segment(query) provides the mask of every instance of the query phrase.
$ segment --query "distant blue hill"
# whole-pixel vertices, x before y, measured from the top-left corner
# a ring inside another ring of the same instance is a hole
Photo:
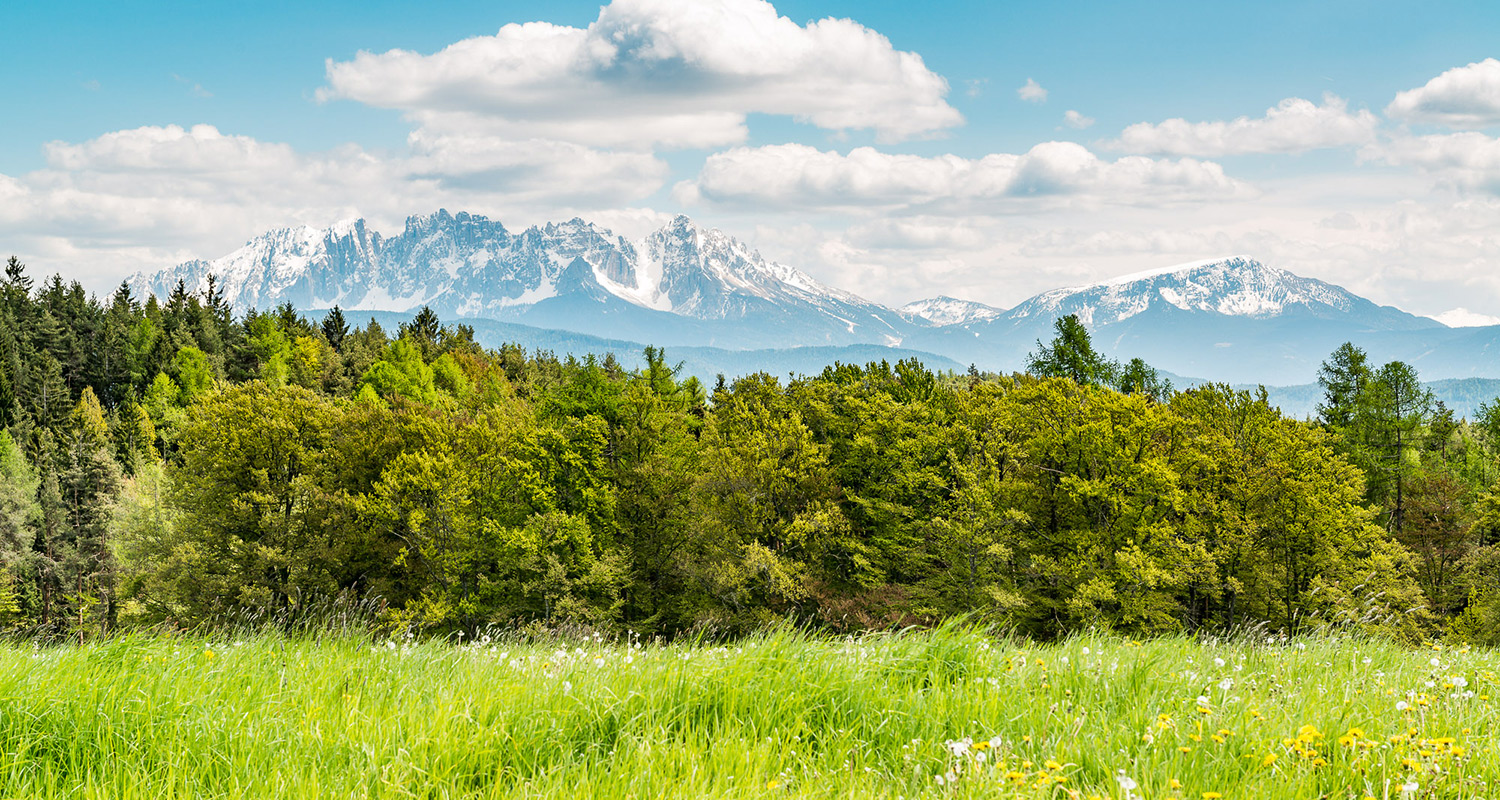
[[[833,363],[860,364],[882,361],[892,362],[914,357],[932,371],[964,372],[968,366],[939,355],[908,349],[869,344],[737,350],[698,346],[669,346],[665,348],[668,363],[683,365],[682,374],[694,376],[711,388],[719,373],[730,379],[763,371],[783,379],[790,375],[816,375]],[[648,343],[576,333],[484,319],[470,318],[452,321],[472,326],[477,343],[492,349],[505,344],[518,344],[530,352],[549,351],[560,357],[571,355],[580,358],[592,354],[600,357],[612,353],[620,363],[630,369],[644,365],[643,351]],[[407,312],[368,311],[364,312],[348,311],[346,317],[351,325],[363,327],[372,318],[390,332],[415,315]],[[325,310],[308,311],[310,318],[321,318]]]

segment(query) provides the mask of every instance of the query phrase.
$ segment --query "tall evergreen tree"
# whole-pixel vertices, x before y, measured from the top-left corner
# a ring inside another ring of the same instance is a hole
[[[324,338],[336,353],[340,351],[344,340],[349,331],[349,327],[339,306],[336,303],[325,317],[321,325],[321,329]]]
[[[1075,314],[1056,319],[1054,326],[1056,336],[1047,346],[1037,340],[1037,350],[1028,356],[1026,367],[1028,373],[1040,377],[1063,377],[1082,385],[1111,385],[1115,382],[1116,372],[1114,364],[1094,350],[1088,331]]]

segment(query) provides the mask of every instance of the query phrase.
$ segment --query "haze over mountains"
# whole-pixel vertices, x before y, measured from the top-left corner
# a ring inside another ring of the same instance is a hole
[[[513,232],[481,215],[439,213],[410,217],[401,233],[387,238],[356,219],[324,229],[290,228],[267,232],[220,259],[188,262],[129,280],[135,291],[166,295],[181,280],[189,290],[201,290],[212,273],[236,309],[266,309],[287,301],[301,309],[406,312],[428,305],[445,318],[486,319],[508,324],[476,326],[496,337],[537,340],[534,330],[564,331],[620,341],[727,351],[777,350],[776,365],[801,363],[788,350],[815,346],[821,362],[869,360],[870,344],[890,349],[890,358],[929,354],[935,368],[964,363],[999,371],[1019,370],[1038,339],[1049,339],[1054,318],[1072,312],[1088,325],[1100,350],[1116,358],[1142,357],[1163,371],[1208,380],[1275,386],[1313,382],[1318,366],[1342,341],[1355,341],[1378,363],[1398,358],[1416,365],[1424,379],[1499,377],[1500,327],[1456,328],[1367,300],[1334,285],[1297,276],[1244,255],[1158,269],[1087,286],[1048,291],[1007,310],[947,297],[919,300],[895,310],[817,281],[798,269],[773,262],[722,231],[700,228],[684,215],[635,242],[579,218]],[[729,360],[744,370],[758,368],[755,354],[744,353]]]

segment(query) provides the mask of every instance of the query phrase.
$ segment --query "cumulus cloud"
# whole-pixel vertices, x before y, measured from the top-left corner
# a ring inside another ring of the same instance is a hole
[[[1453,134],[1418,136],[1399,136],[1365,149],[1362,153],[1365,157],[1400,166],[1414,166],[1435,176],[1440,181],[1459,189],[1500,194],[1500,140],[1477,132],[1465,132]]]
[[[1427,82],[1424,86],[1399,93],[1384,111],[1388,117],[1409,122],[1439,124],[1454,128],[1485,128],[1500,125],[1500,60],[1488,58],[1483,61],[1448,70]]]
[[[1048,90],[1039,85],[1034,79],[1028,78],[1025,84],[1021,87],[1017,89],[1017,94],[1020,99],[1030,102],[1041,103],[1046,101],[1048,94]]]
[[[948,81],[927,68],[918,54],[896,50],[886,37],[849,19],[825,19],[802,26],[782,16],[765,0],[613,0],[585,30],[539,22],[506,25],[494,35],[466,39],[430,55],[401,50],[358,54],[351,61],[327,63],[327,86],[317,94],[323,100],[342,98],[401,111],[432,132],[494,135],[513,139],[546,138],[607,147],[710,147],[744,141],[748,113],[787,115],[828,130],[872,130],[885,142],[929,135],[962,123],[962,116],[946,102]]]
[[[1121,203],[1154,203],[1192,197],[1231,195],[1245,188],[1226,176],[1218,164],[1190,159],[1172,161],[1130,156],[1113,161],[1101,160],[1083,146],[1070,142],[1044,142],[1023,154],[992,154],[976,160],[950,155],[931,157],[885,153],[869,147],[856,148],[846,155],[798,144],[733,149],[709,157],[697,178],[678,184],[673,194],[680,201],[756,207],[903,208],[947,202],[968,204],[1010,202],[1024,206],[1026,198],[1083,198]]]
[[[1097,121],[1093,118],[1086,116],[1075,110],[1067,110],[1064,115],[1064,124],[1071,128],[1080,130],[1085,129],[1093,125]]]
[[[388,228],[413,212],[451,206],[483,213],[540,215],[616,207],[638,201],[663,185],[668,167],[650,154],[605,152],[567,143],[413,136],[409,153],[384,157],[351,145],[312,154],[282,144],[229,134],[205,124],[186,128],[170,125],[116,131],[79,143],[53,142],[45,146],[46,167],[21,176],[0,175],[0,235],[47,244],[36,248],[73,258],[73,268],[88,268],[90,257],[116,266],[133,260],[156,269],[186,255],[213,256],[266,229],[297,223],[322,225],[358,214]]]
[[[1266,263],[1344,286],[1377,302],[1432,316],[1460,305],[1479,314],[1500,314],[1500,233],[1492,222],[1500,212],[1500,197],[1478,195],[1447,201],[1417,199],[1425,182],[1417,175],[1383,172],[1354,177],[1337,187],[1308,185],[1302,178],[1273,181],[1251,203],[1182,203],[1171,208],[1172,225],[1161,225],[1161,209],[1143,206],[1109,205],[1058,208],[1022,215],[944,209],[871,215],[844,227],[766,226],[755,243],[768,257],[800,266],[824,281],[897,305],[941,291],[1000,306],[1012,305],[1039,291],[1099,281],[1116,275],[1234,253],[1247,253]],[[1339,207],[1350,218],[1333,228],[1325,225],[1330,207]]]
[[[1475,312],[1463,307],[1458,307],[1448,311],[1434,315],[1431,318],[1451,328],[1478,327],[1500,325],[1500,317]]]
[[[1349,111],[1346,100],[1326,94],[1321,105],[1301,98],[1287,98],[1258,118],[1241,117],[1231,121],[1190,122],[1182,118],[1170,119],[1160,123],[1137,123],[1126,128],[1118,139],[1105,143],[1107,148],[1121,152],[1207,157],[1259,153],[1298,153],[1317,149],[1363,145],[1373,141],[1379,122],[1369,110]]]

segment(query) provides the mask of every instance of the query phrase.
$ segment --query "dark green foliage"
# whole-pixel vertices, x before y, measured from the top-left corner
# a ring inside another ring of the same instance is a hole
[[[1125,394],[1139,394],[1163,403],[1172,395],[1173,389],[1170,381],[1160,377],[1157,371],[1140,358],[1135,358],[1123,365],[1106,358],[1094,350],[1089,333],[1080,320],[1073,314],[1055,320],[1056,336],[1050,344],[1037,343],[1037,351],[1027,357],[1027,372],[1033,376],[1064,378],[1085,386],[1095,385],[1111,387]],[[971,367],[971,375],[978,373]]]
[[[743,631],[788,617],[842,630],[924,624],[962,613],[1042,638],[1095,626],[1142,633],[1266,624],[1279,629],[1350,625],[1412,638],[1450,629],[1474,639],[1500,635],[1500,586],[1487,571],[1500,557],[1500,487],[1491,414],[1475,425],[1433,408],[1406,364],[1370,370],[1356,347],[1341,348],[1325,368],[1322,424],[1284,419],[1259,396],[1213,386],[1177,393],[1139,358],[1122,365],[1098,356],[1077,318],[1058,320],[1056,339],[1031,357],[1033,376],[937,375],[914,361],[830,366],[819,375],[783,381],[763,373],[717,383],[711,394],[654,347],[635,371],[610,356],[577,358],[476,346],[471,328],[444,324],[426,308],[392,338],[376,323],[353,329],[338,308],[314,324],[290,306],[233,318],[215,283],[198,295],[179,285],[165,298],[135,298],[123,285],[104,306],[54,277],[37,291],[14,260],[0,288],[0,620],[80,633],[133,624],[200,624],[270,612],[289,620],[319,597],[383,604],[385,622],[454,632],[499,624],[578,624],[666,634],[695,630]]]
[[[1076,316],[1071,314],[1055,320],[1056,338],[1048,345],[1037,342],[1038,349],[1027,360],[1027,372],[1038,377],[1054,377],[1065,378],[1081,385],[1110,385],[1115,381],[1116,365],[1095,351],[1086,328]]]

